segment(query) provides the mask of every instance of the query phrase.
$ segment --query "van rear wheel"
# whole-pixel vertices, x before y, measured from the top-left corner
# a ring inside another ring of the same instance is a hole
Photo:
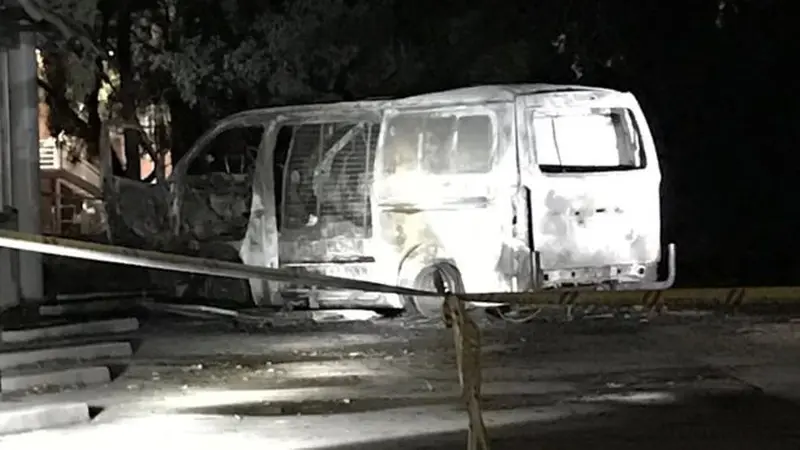
[[[464,289],[463,282],[459,270],[453,265],[449,263],[440,263],[425,268],[418,274],[414,281],[414,288],[427,291],[436,291],[435,281],[434,275],[438,269],[441,271],[444,284],[448,291],[455,293],[463,293]],[[406,296],[406,303],[413,314],[427,318],[441,318],[443,313],[443,298],[436,296]]]

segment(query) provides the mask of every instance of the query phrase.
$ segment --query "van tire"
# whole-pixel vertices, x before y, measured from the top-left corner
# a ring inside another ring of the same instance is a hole
[[[450,292],[457,293],[462,293],[465,291],[462,278],[460,272],[454,264],[447,262],[440,262],[427,267],[421,270],[414,280],[413,287],[420,290],[435,291],[434,276],[437,270],[441,271],[444,283],[446,287]],[[441,318],[443,314],[443,298],[439,297],[405,296],[405,300],[406,306],[412,315],[428,318]]]

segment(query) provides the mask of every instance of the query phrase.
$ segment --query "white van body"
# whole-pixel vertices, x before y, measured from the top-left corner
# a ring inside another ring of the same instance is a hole
[[[470,293],[519,292],[574,286],[601,289],[662,289],[672,285],[675,264],[670,264],[667,281],[658,281],[657,270],[662,257],[659,166],[654,141],[642,110],[633,94],[591,87],[530,84],[473,87],[400,99],[281,107],[247,111],[226,118],[213,127],[176,166],[170,180],[174,233],[181,234],[187,208],[180,206],[187,186],[186,169],[220,133],[238,127],[263,127],[257,159],[249,177],[231,178],[231,183],[247,183],[252,193],[249,217],[235,244],[244,263],[302,270],[411,287],[430,287],[432,267],[444,268],[451,288]],[[319,290],[306,286],[277,285],[254,279],[249,285],[255,303],[305,302],[315,307],[406,307],[409,300],[390,295]]]

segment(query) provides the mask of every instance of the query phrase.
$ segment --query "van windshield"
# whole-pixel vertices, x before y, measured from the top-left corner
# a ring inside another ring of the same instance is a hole
[[[392,117],[387,121],[386,134],[383,147],[383,171],[387,174],[414,172],[432,174],[487,173],[491,168],[494,136],[491,118],[487,115],[461,115],[434,113],[402,113]]]
[[[640,134],[630,111],[623,109],[593,109],[554,115],[533,112],[529,115],[533,145],[537,163],[543,172],[621,170],[644,168],[645,162],[640,143]]]

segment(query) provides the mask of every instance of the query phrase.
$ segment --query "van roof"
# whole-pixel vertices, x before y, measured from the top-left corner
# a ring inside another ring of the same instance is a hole
[[[514,101],[516,97],[541,93],[571,91],[589,91],[609,93],[614,91],[609,89],[576,85],[542,84],[506,84],[504,85],[482,85],[429,93],[392,100],[388,103],[399,106],[409,106],[420,104],[469,103],[498,102],[509,102]]]
[[[574,91],[587,91],[609,94],[619,92],[611,89],[574,85],[541,84],[506,84],[502,85],[483,85],[422,94],[398,99],[364,100],[352,102],[322,103],[271,107],[246,110],[228,116],[220,120],[203,134],[190,151],[178,164],[188,164],[183,161],[192,160],[194,152],[199,152],[206,139],[210,139],[223,128],[234,126],[246,126],[263,125],[263,121],[283,115],[294,115],[295,117],[312,116],[322,111],[345,114],[352,113],[360,113],[364,110],[379,111],[389,108],[412,108],[416,106],[440,106],[460,104],[504,103],[513,102],[517,97],[540,93]]]
[[[610,93],[619,92],[609,89],[576,85],[542,84],[506,84],[504,85],[484,85],[427,93],[403,98],[366,100],[334,103],[315,103],[262,108],[243,111],[231,115],[216,123],[216,127],[237,123],[241,126],[247,123],[257,123],[265,117],[283,114],[311,114],[325,110],[338,112],[355,111],[362,108],[378,110],[388,108],[405,108],[419,106],[431,106],[461,104],[501,103],[513,102],[519,96],[551,92],[580,91],[588,91],[600,93]]]

